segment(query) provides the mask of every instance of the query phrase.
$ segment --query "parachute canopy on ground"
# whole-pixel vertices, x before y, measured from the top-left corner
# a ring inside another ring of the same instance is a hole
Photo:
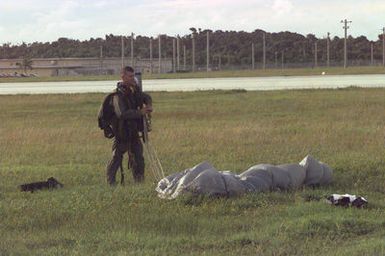
[[[332,175],[333,171],[328,165],[321,162],[308,155],[298,164],[270,165],[272,164],[259,164],[251,167],[239,175],[229,171],[219,171],[208,162],[203,162],[191,168],[185,170],[181,172],[170,175],[160,180],[156,189],[160,198],[165,198],[172,199],[184,193],[190,193],[194,195],[223,196],[234,196],[249,192],[262,192],[276,190],[281,190],[296,189],[305,185],[309,186],[322,185],[326,185],[332,182]]]

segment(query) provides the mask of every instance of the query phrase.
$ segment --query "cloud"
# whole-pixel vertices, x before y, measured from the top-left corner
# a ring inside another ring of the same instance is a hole
[[[275,0],[273,1],[272,10],[275,16],[280,16],[289,14],[293,9],[293,5],[291,1],[287,0]]]
[[[64,37],[64,36],[73,34],[76,35],[78,31],[82,30],[86,22],[82,17],[76,17],[75,13],[77,9],[81,7],[76,1],[64,1],[58,5],[55,9],[45,10],[32,13],[32,15],[34,22],[29,24],[25,24],[21,30],[19,30],[19,38],[35,38],[40,36],[54,38]]]
[[[91,5],[92,3],[95,7],[100,8],[108,7],[108,3],[109,5],[108,1],[98,1],[94,2],[91,2]]]
[[[263,29],[270,32],[289,31],[305,34],[312,33],[319,37],[323,37],[328,31],[335,35],[342,36],[343,32],[340,20],[346,18],[353,21],[349,33],[355,36],[364,35],[376,39],[383,24],[385,9],[385,1],[379,0],[364,1],[360,0],[352,0],[348,3],[344,0],[327,0],[319,1],[297,0],[273,0],[269,1],[259,0],[147,0],[138,1],[118,0],[109,1],[105,0],[68,0],[64,1],[54,0],[34,0],[32,5],[30,0],[0,0],[0,23],[3,28],[0,32],[0,43],[9,41],[14,43],[40,41],[53,41],[60,37],[66,37],[83,40],[92,37],[104,37],[105,34],[128,35],[132,32],[138,35],[154,36],[166,33],[170,35],[184,35],[190,33],[189,27],[217,30],[237,30],[252,31],[256,29]]]

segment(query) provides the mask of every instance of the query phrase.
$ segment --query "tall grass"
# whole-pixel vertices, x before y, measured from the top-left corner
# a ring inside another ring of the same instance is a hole
[[[207,159],[219,169],[240,172],[257,163],[277,164],[298,162],[308,153],[333,167],[335,181],[331,186],[314,189],[306,188],[294,191],[251,194],[237,198],[217,199],[183,197],[172,202],[158,199],[154,190],[155,183],[146,169],[146,183],[140,185],[134,184],[130,176],[126,187],[108,188],[105,179],[105,166],[110,157],[111,141],[104,139],[101,131],[97,128],[96,113],[103,96],[99,94],[0,96],[0,255],[247,255],[383,255],[385,251],[385,183],[385,132],[385,89],[348,89],[334,90],[301,90],[254,92],[232,91],[214,91],[183,93],[151,93],[154,100],[153,130],[151,137],[167,174],[183,170]],[[369,209],[335,208],[322,201],[308,201],[309,198],[321,197],[331,193],[349,193],[363,195],[369,200]],[[64,189],[50,192],[22,193],[17,190],[19,184],[46,179],[52,175],[66,185]]]

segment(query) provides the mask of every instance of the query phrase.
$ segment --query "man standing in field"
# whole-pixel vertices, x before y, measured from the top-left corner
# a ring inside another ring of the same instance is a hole
[[[122,81],[118,82],[116,92],[112,94],[109,103],[113,112],[111,126],[114,137],[112,148],[112,158],[107,167],[107,182],[112,186],[116,184],[116,174],[122,160],[124,152],[128,152],[128,156],[129,166],[132,170],[133,176],[135,182],[142,182],[144,179],[144,167],[143,146],[138,133],[143,125],[143,116],[152,112],[152,100],[149,95],[141,91],[135,79],[134,68],[127,66],[121,70],[121,77]]]

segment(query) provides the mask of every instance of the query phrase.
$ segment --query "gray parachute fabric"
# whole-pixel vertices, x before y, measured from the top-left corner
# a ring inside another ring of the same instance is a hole
[[[188,169],[187,169],[179,173],[176,173],[168,176],[159,181],[158,185],[156,190],[161,198],[169,198],[171,199],[177,197],[181,193],[189,190],[185,189],[188,188],[197,176],[206,170],[214,168],[209,162],[203,162],[193,167]]]
[[[261,165],[251,166],[248,170],[239,175],[241,180],[248,187],[248,191],[253,192],[262,192],[271,190],[271,189],[273,185],[273,179],[271,171],[262,168]]]
[[[204,171],[198,176],[186,187],[186,191],[192,192],[194,194],[205,194],[211,196],[233,196],[241,194],[247,192],[245,187],[236,175],[228,172],[218,172],[215,168],[211,168]]]
[[[302,165],[298,164],[286,164],[284,165],[279,165],[278,167],[282,169],[288,174],[290,181],[290,188],[294,189],[303,186],[306,176],[306,170]]]
[[[175,198],[182,194],[189,193],[195,195],[222,196],[235,196],[243,194],[247,192],[262,192],[276,190],[284,190],[300,188],[304,185],[325,185],[331,183],[333,170],[327,165],[319,161],[308,155],[298,164],[286,164],[282,165],[260,164],[252,166],[239,175],[229,171],[219,171],[208,162],[203,162],[191,168],[185,170],[181,172],[170,175],[160,180],[156,189],[159,197],[171,199]]]
[[[306,177],[304,183],[306,185],[326,185],[331,183],[332,182],[332,178],[333,170],[326,164],[319,161],[312,157],[313,156],[307,155],[300,163],[306,170]]]

